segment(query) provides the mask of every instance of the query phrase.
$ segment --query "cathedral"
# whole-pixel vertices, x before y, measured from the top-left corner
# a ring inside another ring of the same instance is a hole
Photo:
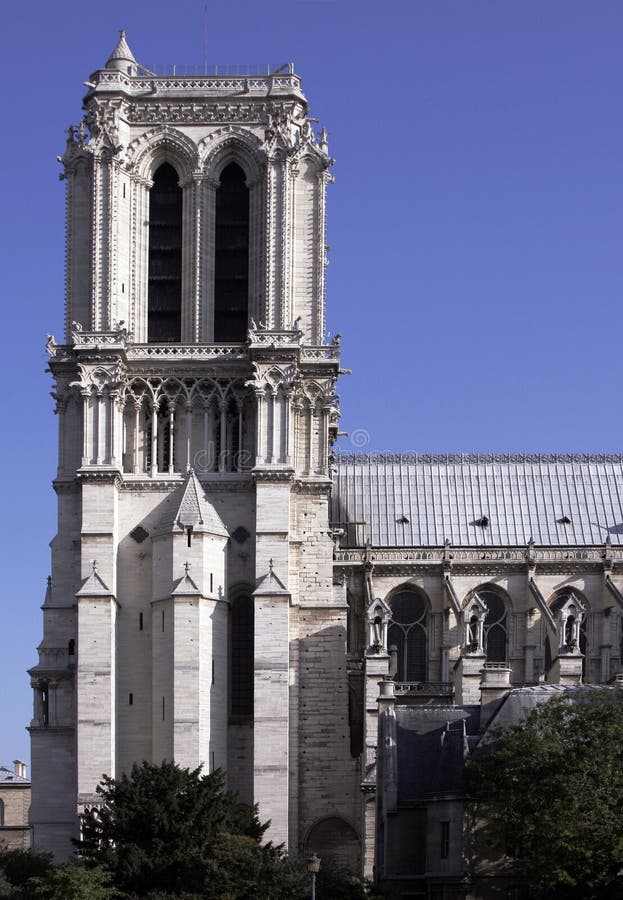
[[[61,161],[66,189],[66,311],[63,343],[47,338],[58,423],[58,526],[43,609],[44,627],[36,665],[29,672],[33,689],[31,825],[34,845],[67,857],[83,810],[98,803],[96,787],[104,773],[116,777],[141,760],[223,770],[242,801],[257,803],[270,838],[296,853],[316,853],[354,871],[390,880],[398,896],[465,897],[459,773],[470,747],[496,717],[516,721],[527,708],[566,686],[609,683],[621,672],[623,604],[623,456],[451,456],[336,453],[340,345],[325,333],[325,189],[332,179],[327,133],[312,124],[300,77],[291,66],[243,75],[160,75],[138,64],[122,32],[109,60],[85,82],[84,119],[69,131]]]

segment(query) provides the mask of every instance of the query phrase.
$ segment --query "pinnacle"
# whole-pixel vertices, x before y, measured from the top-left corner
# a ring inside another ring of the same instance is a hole
[[[106,69],[126,70],[128,63],[133,66],[137,65],[136,60],[126,40],[126,34],[124,29],[121,29],[119,39],[106,64]]]

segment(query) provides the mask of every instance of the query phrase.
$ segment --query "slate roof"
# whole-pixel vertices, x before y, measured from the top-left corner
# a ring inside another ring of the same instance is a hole
[[[330,515],[332,523],[347,530],[341,546],[362,546],[368,541],[375,547],[442,547],[447,538],[453,546],[525,546],[531,537],[537,546],[602,545],[609,535],[613,545],[623,545],[623,455],[500,455],[336,454]],[[487,527],[477,524],[487,518]]]
[[[571,696],[589,692],[598,692],[606,690],[615,690],[611,686],[588,684],[571,685],[557,684],[540,684],[512,689],[505,697],[498,709],[488,724],[486,731],[481,740],[481,744],[486,744],[494,738],[492,734],[497,728],[509,727],[523,723],[536,707],[556,696],[566,695]]]
[[[120,29],[120,37],[107,62],[107,67],[113,61],[118,60],[136,63],[134,56],[127,43],[125,29]]]
[[[461,792],[466,736],[478,727],[478,710],[470,707],[432,706],[396,706],[397,732],[396,736],[398,779],[398,795],[401,803],[414,802],[426,796]]]
[[[3,766],[0,766],[0,784],[30,784],[30,779],[18,775],[13,771]]]
[[[156,533],[160,534],[183,530],[189,526],[195,531],[202,531],[217,535],[228,536],[228,532],[219,515],[207,497],[194,471],[190,470],[186,477],[185,483],[175,491],[166,499],[160,521],[156,529]]]

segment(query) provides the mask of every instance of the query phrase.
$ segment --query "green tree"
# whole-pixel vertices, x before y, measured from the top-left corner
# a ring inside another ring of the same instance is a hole
[[[0,848],[0,897],[19,896],[19,890],[30,878],[45,876],[53,867],[52,855],[43,851]]]
[[[86,813],[82,821],[82,839],[76,843],[79,854],[86,861],[104,866],[112,875],[115,885],[125,892],[142,896],[152,893],[179,895],[184,893],[202,895],[210,869],[207,864],[215,841],[221,833],[246,836],[258,844],[267,826],[259,823],[256,809],[240,806],[235,794],[225,789],[223,773],[219,771],[203,776],[200,767],[194,770],[182,769],[170,761],[158,765],[134,765],[130,774],[117,779],[106,777],[98,788],[101,806]]]
[[[74,861],[70,864],[52,868],[47,874],[29,879],[23,889],[23,896],[33,900],[92,900],[115,900],[124,896],[111,886],[112,876],[100,866],[89,867]]]
[[[543,703],[531,712],[525,723],[497,733],[495,740],[481,751],[466,769],[466,789],[473,806],[475,820],[487,822],[487,837],[498,851],[507,855],[514,871],[527,877],[536,895],[541,897],[586,900],[623,897],[622,880],[619,874],[623,867],[623,692],[613,688],[570,691]]]

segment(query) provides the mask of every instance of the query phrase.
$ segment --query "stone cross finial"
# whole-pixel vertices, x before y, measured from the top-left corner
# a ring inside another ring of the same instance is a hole
[[[269,575],[272,579],[273,575],[273,561],[272,557],[269,561]]]
[[[98,564],[97,560],[92,560],[92,571],[93,575],[96,575],[97,573],[98,568]]]
[[[184,564],[185,575],[188,576],[191,568],[191,565],[187,560]]]

